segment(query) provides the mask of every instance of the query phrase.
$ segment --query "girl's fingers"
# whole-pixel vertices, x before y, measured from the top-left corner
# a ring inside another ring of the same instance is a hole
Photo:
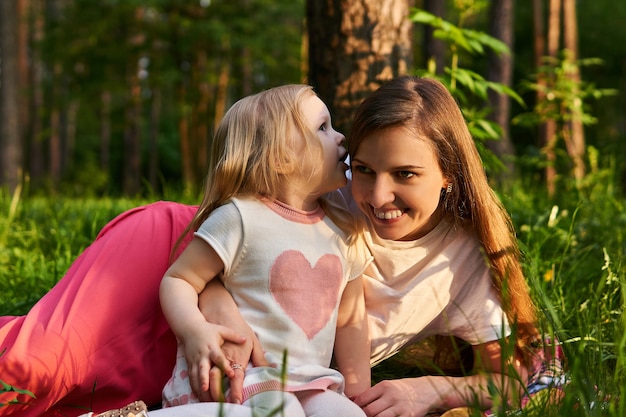
[[[223,382],[222,374],[222,370],[217,366],[213,366],[209,372],[209,395],[212,401],[218,402],[219,401],[224,401]]]
[[[238,344],[242,344],[246,342],[246,338],[239,333],[233,330],[226,327],[221,326],[220,335],[225,343],[226,341]]]

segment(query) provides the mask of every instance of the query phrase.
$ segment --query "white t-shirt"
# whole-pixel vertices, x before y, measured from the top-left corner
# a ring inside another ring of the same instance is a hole
[[[510,327],[491,279],[491,271],[477,238],[447,221],[441,221],[428,235],[413,241],[395,241],[380,239],[372,229],[366,233],[366,243],[375,260],[364,271],[365,302],[368,314],[371,345],[371,361],[373,365],[395,354],[406,344],[435,335],[454,335],[473,345],[499,339],[510,334]],[[349,185],[340,191],[354,213],[361,213],[352,200]]]
[[[456,228],[447,221],[443,221],[428,234],[418,240],[407,242],[382,240],[373,234],[367,234],[367,242],[375,261],[366,269],[364,283],[372,352],[371,357],[372,363],[377,363],[395,353],[407,343],[433,335],[454,335],[473,345],[498,339],[510,333],[509,325],[491,281],[489,269],[476,238]]]
[[[235,300],[244,318],[256,333],[265,351],[280,359],[287,348],[289,366],[314,365],[329,367],[333,351],[339,302],[343,291],[349,281],[361,276],[371,258],[365,245],[349,248],[342,237],[343,233],[325,214],[321,208],[313,212],[299,211],[278,202],[253,198],[233,198],[232,202],[215,209],[194,235],[208,242],[224,263],[223,283]]]

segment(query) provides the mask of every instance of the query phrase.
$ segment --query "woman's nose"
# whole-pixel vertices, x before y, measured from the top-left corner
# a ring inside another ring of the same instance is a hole
[[[372,184],[372,187],[370,191],[369,200],[370,205],[376,208],[380,208],[387,204],[392,202],[396,199],[393,190],[393,183],[390,179],[383,176],[377,176],[375,180]]]

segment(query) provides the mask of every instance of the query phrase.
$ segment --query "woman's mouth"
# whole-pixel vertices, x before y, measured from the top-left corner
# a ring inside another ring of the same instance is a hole
[[[372,209],[373,213],[376,218],[380,220],[389,220],[396,219],[402,216],[404,212],[398,209],[388,210],[384,210]]]

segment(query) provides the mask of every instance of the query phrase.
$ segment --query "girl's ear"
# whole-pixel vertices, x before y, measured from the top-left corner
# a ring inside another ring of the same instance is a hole
[[[453,183],[451,180],[447,179],[445,179],[443,185],[445,186],[441,189],[444,189],[447,194],[451,193],[453,189]]]

